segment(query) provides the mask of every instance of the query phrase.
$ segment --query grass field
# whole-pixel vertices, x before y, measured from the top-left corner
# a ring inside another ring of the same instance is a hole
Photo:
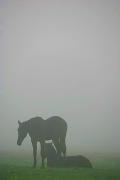
[[[120,156],[118,155],[111,155],[95,154],[89,155],[91,161],[94,167],[93,169],[78,168],[64,169],[50,168],[40,169],[40,160],[38,161],[38,165],[36,169],[31,168],[32,162],[32,158],[31,154],[24,154],[24,155],[12,153],[2,153],[4,152],[0,153],[0,180],[120,180]]]

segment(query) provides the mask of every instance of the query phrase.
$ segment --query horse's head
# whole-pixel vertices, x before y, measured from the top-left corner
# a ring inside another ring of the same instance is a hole
[[[24,139],[27,135],[27,130],[26,123],[25,122],[21,123],[22,122],[18,121],[19,126],[18,129],[18,137],[17,144],[20,145],[21,145]]]

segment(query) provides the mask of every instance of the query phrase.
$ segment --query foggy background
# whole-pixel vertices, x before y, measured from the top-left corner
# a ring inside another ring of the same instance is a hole
[[[67,150],[81,152],[81,151],[102,152],[120,152],[120,62],[120,0],[63,0],[59,1],[55,0],[0,0],[1,13],[0,32],[1,43],[0,77],[0,150],[17,150],[21,149],[32,150],[30,138],[25,139],[21,147],[18,147],[16,143],[17,139],[17,120],[24,121],[36,116],[40,116],[45,119],[51,116],[56,115],[60,116],[66,120],[68,124],[67,143]]]

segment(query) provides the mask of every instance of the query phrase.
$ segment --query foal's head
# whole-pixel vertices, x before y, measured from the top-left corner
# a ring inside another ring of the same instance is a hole
[[[46,155],[49,156],[56,156],[57,154],[56,150],[53,144],[54,143],[45,143],[45,147]]]
[[[17,144],[20,145],[21,145],[24,139],[27,135],[27,127],[25,122],[21,123],[22,122],[18,121],[19,126],[18,129],[18,137]]]

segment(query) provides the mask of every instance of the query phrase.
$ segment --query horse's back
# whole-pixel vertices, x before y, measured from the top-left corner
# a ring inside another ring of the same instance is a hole
[[[67,122],[66,124],[65,120],[60,117],[56,116],[52,116],[54,117],[51,117],[45,120],[44,119],[40,117],[36,117],[32,118],[29,120],[28,119],[29,128],[29,132],[30,136],[41,137],[43,137],[47,139],[51,139],[55,137],[66,136],[67,126]]]
[[[63,136],[61,135],[66,136],[67,126],[67,124],[65,120],[60,117],[56,116],[52,116],[54,117],[51,117],[45,120],[46,130],[46,132],[49,132],[47,133],[52,132],[54,136],[55,135],[57,134]]]
[[[67,127],[67,125],[66,121],[62,118],[58,116],[51,116],[53,117],[49,117],[49,118],[45,120],[47,124],[51,125],[62,126],[60,125]]]
[[[45,120],[44,119],[40,117],[36,117],[32,118],[29,120],[28,119],[29,124],[34,125],[43,125],[44,123],[49,125],[50,126],[54,126],[52,125],[57,126],[61,126],[61,125],[65,127],[67,127],[67,125],[66,121],[62,118],[58,116],[54,116],[50,117]]]

